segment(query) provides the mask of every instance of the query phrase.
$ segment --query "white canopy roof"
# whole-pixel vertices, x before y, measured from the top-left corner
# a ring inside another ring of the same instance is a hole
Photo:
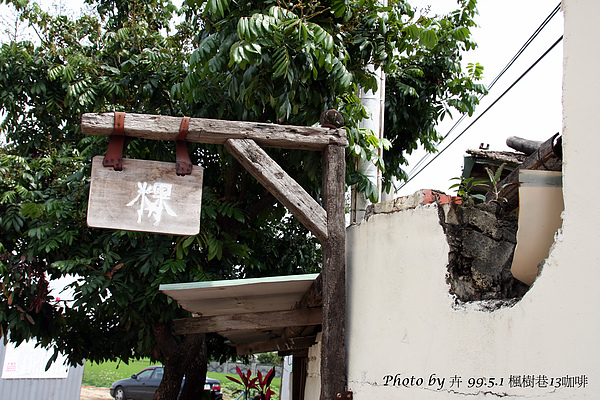
[[[179,303],[184,309],[205,317],[252,313],[292,310],[297,305],[316,279],[319,274],[298,275],[232,280],[211,281],[160,285],[160,290],[165,294]],[[219,333],[235,344],[267,341],[280,336],[283,330],[279,329],[265,330],[254,331],[240,330]]]

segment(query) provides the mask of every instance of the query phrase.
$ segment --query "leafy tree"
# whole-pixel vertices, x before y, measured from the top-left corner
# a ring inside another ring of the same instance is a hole
[[[357,158],[372,160],[382,170],[386,190],[390,189],[394,180],[407,177],[401,167],[406,163],[403,153],[412,151],[420,141],[430,152],[440,139],[434,125],[454,108],[462,113],[472,113],[478,101],[477,94],[485,93],[485,87],[475,81],[481,77],[481,67],[466,75],[461,68],[461,53],[476,46],[469,38],[476,9],[475,0],[459,0],[460,8],[444,17],[417,16],[406,1],[394,1],[384,7],[374,0],[357,1],[337,0],[310,2],[253,1],[230,5],[229,0],[199,1],[190,0],[188,13],[194,21],[199,20],[206,25],[198,35],[199,44],[190,57],[191,71],[185,82],[175,88],[176,94],[185,87],[186,100],[194,102],[202,97],[201,80],[209,78],[220,88],[219,95],[223,97],[215,116],[220,118],[253,119],[302,125],[316,123],[322,110],[330,108],[338,109],[345,115],[349,141],[347,184],[356,184],[373,201],[377,201],[377,191],[368,179],[355,170]],[[358,122],[369,115],[357,99],[358,87],[368,90],[377,88],[377,79],[369,66],[381,68],[387,75],[387,89],[385,139],[380,140],[371,132],[358,128]],[[384,157],[377,155],[380,148],[385,148]]]
[[[483,87],[474,83],[477,74],[464,74],[459,66],[461,52],[475,46],[469,39],[476,1],[459,0],[459,10],[446,16],[416,16],[406,1],[396,1],[383,8],[374,1],[329,0],[293,3],[270,1],[190,0],[178,9],[170,1],[90,0],[97,13],[74,18],[46,13],[32,2],[13,0],[21,18],[36,31],[37,42],[9,40],[0,47],[0,98],[5,118],[0,126],[7,141],[0,149],[0,272],[3,278],[0,299],[0,334],[17,343],[30,338],[67,354],[71,363],[149,357],[165,363],[165,376],[155,398],[176,398],[184,373],[187,377],[181,398],[187,399],[202,391],[207,357],[228,355],[219,338],[199,335],[174,336],[169,321],[189,315],[158,291],[159,284],[311,272],[320,269],[320,246],[239,164],[218,145],[190,146],[193,161],[205,166],[201,232],[195,238],[88,229],[85,222],[91,157],[106,152],[107,138],[83,137],[79,126],[82,113],[114,111],[260,121],[301,125],[315,124],[323,110],[337,108],[345,115],[349,140],[347,183],[357,184],[375,200],[376,194],[369,182],[354,169],[357,157],[371,159],[385,171],[386,185],[402,175],[403,151],[410,150],[418,140],[429,146],[439,139],[433,124],[454,106],[460,112],[471,112]],[[357,125],[367,114],[356,95],[358,87],[374,90],[376,83],[371,66],[380,67],[388,74],[388,91],[386,139],[380,140]],[[316,198],[320,197],[320,156],[311,152],[268,150],[271,155]],[[172,144],[139,140],[130,144],[126,153],[132,158],[174,160]],[[48,293],[48,279],[73,275],[74,301],[66,303]],[[388,150],[382,159],[376,150],[383,147]]]
[[[281,365],[283,360],[281,356],[280,356],[275,352],[271,352],[269,353],[262,353],[257,355],[257,360],[259,363],[266,364]]]

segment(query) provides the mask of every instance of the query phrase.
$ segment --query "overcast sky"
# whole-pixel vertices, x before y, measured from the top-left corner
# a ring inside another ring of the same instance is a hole
[[[562,43],[560,43],[508,93],[420,174],[400,190],[399,195],[409,195],[422,188],[443,190],[449,193],[450,178],[460,176],[464,152],[470,148],[478,148],[480,143],[489,144],[492,150],[509,150],[505,143],[507,137],[514,136],[543,141],[562,130],[561,90],[562,86]],[[478,62],[484,66],[484,84],[489,84],[499,73],[558,4],[559,0],[478,0],[479,15],[476,20],[480,26],[473,31],[473,36],[479,47],[465,55],[465,62]],[[482,112],[545,52],[563,34],[563,14],[559,12],[503,77],[483,100],[477,109],[474,118]],[[433,10],[447,11],[449,6],[456,4],[451,0],[418,0],[416,5],[432,4]],[[447,143],[468,127],[473,118],[466,118],[447,139]],[[439,126],[442,133],[447,133],[458,117],[445,122]],[[424,154],[420,152],[410,157],[413,166]]]

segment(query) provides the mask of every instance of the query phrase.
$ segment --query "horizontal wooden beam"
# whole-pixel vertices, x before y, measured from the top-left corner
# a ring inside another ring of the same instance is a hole
[[[177,319],[173,321],[173,326],[175,334],[195,334],[217,332],[223,332],[239,330],[269,330],[291,326],[299,326],[318,325],[322,323],[322,308],[314,308],[312,309],[302,309],[282,311],[249,313],[228,315],[210,316],[193,318]]]
[[[280,338],[262,342],[246,343],[236,345],[237,353],[239,356],[253,354],[276,351],[283,351],[283,352],[306,349],[314,345],[317,336],[307,336],[309,337],[289,338]]]
[[[279,351],[278,354],[280,357],[291,355],[296,359],[297,358],[307,358],[308,356],[309,348],[310,346],[306,348],[297,349],[286,351]]]
[[[242,139],[247,138],[256,141],[261,147],[272,147],[290,149],[313,150],[320,151],[330,144],[346,146],[347,142],[345,129],[283,125],[242,121],[233,121],[198,118],[191,118],[186,140],[190,142],[216,144],[224,144],[227,139]],[[157,140],[174,141],[178,135],[182,118],[167,116],[139,114],[132,114],[125,115],[124,132],[126,136]],[[114,113],[110,113],[87,113],[82,116],[81,126],[83,134],[111,136],[114,129]]]
[[[325,210],[261,148],[254,141],[247,139],[229,139],[224,145],[236,159],[276,198],[307,228],[323,243],[327,240],[327,216]]]

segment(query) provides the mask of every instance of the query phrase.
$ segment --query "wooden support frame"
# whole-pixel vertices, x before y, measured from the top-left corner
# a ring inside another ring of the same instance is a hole
[[[293,350],[306,349],[315,344],[316,336],[303,336],[305,337],[275,339],[263,342],[243,343],[236,346],[238,355],[246,355],[253,354],[276,351],[284,352]]]
[[[304,400],[305,394],[305,387],[307,378],[308,360],[308,356],[293,356],[292,375],[292,400]]]
[[[310,309],[297,309],[285,311],[258,312],[254,313],[234,314],[214,316],[207,316],[192,318],[177,319],[173,321],[173,326],[175,334],[196,334],[216,332],[216,333],[237,330],[263,330],[293,326],[299,326],[318,325],[322,323],[322,308],[312,308]]]
[[[560,171],[562,168],[562,137],[557,133],[544,142],[514,170],[505,178],[498,183],[498,187],[503,188],[499,194],[495,195],[489,191],[485,196],[488,201],[497,198],[505,199],[504,209],[509,212],[515,210],[519,205],[519,176],[520,170],[541,170]]]
[[[322,307],[323,303],[322,280],[322,274],[319,274],[309,289],[304,295],[298,304],[296,304],[295,309],[302,309],[307,308]],[[306,333],[307,329],[307,326],[299,326],[291,327],[286,327],[282,337],[295,337]],[[313,327],[308,327],[315,329],[314,325]]]
[[[321,400],[329,400],[343,397],[347,390],[345,333],[346,315],[345,238],[345,147],[347,143],[345,129],[291,126],[248,122],[228,121],[193,118],[190,122],[186,140],[190,142],[220,144],[225,145],[235,158],[246,168],[320,240],[323,248],[322,291],[323,300],[322,319],[321,386]],[[258,145],[265,147],[323,151],[323,208],[313,199],[271,159]],[[127,114],[124,123],[124,135],[130,137],[174,141],[179,133],[181,118],[155,115]],[[84,134],[109,136],[114,132],[114,113],[83,114],[81,127]],[[292,339],[285,339],[281,345],[287,350],[293,347]],[[244,352],[258,348],[257,344],[249,344]]]
[[[218,144],[222,145],[229,139],[251,139],[261,146],[266,147],[321,151],[330,144],[345,146],[347,142],[345,129],[335,129],[319,127],[294,126],[242,121],[233,121],[196,118],[191,118],[185,140],[188,142]],[[125,117],[124,126],[124,134],[129,137],[168,141],[175,141],[179,133],[182,118],[178,117],[127,113]],[[114,130],[114,113],[87,113],[82,116],[81,128],[84,134],[110,136]]]

